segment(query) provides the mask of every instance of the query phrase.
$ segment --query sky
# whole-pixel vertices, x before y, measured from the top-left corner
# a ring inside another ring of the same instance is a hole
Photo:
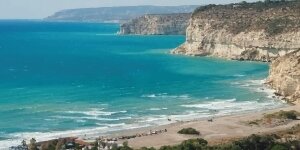
[[[54,13],[60,10],[66,9],[77,8],[102,7],[117,6],[126,6],[147,5],[158,5],[165,6],[188,5],[192,5],[215,4],[219,4],[239,2],[243,0],[0,0],[0,19],[40,19],[49,16]],[[246,0],[249,1],[256,1],[254,0]]]

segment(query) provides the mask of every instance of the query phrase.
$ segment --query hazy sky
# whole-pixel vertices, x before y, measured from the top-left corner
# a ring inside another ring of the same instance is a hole
[[[50,15],[55,12],[63,9],[78,8],[94,7],[115,6],[124,6],[147,5],[198,5],[214,3],[226,3],[239,2],[243,0],[0,0],[0,19],[36,19],[43,18]],[[256,1],[254,0],[247,0],[250,1]]]

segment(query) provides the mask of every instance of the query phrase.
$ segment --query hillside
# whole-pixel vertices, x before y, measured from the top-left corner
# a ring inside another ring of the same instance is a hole
[[[194,11],[198,6],[192,5],[188,5],[186,6],[134,6],[112,7],[108,7],[90,8],[74,9],[64,10],[57,12],[54,14],[44,19],[45,20],[50,21],[54,21],[87,22],[122,22],[139,17],[146,14],[160,14],[183,13],[190,13]]]
[[[270,61],[285,54],[300,48],[300,1],[292,1],[290,2],[269,2],[243,3],[224,5],[211,5],[200,7],[193,13],[187,29],[186,42],[171,53],[179,54],[203,56],[208,55],[232,59],[243,60],[247,60]]]

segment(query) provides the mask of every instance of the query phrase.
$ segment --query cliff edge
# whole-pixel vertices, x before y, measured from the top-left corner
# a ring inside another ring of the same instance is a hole
[[[243,3],[224,5],[211,5],[200,7],[192,14],[186,33],[186,42],[171,52],[174,54],[180,54],[198,56],[202,56],[211,55],[226,58],[240,60],[267,61],[273,60],[279,56],[282,56],[290,52],[297,50],[300,46],[300,1],[292,1],[288,2],[269,2]]]
[[[119,34],[125,35],[128,34],[149,35],[185,35],[186,30],[191,14],[189,13],[178,13],[176,14],[151,14],[142,16],[135,19],[133,19],[128,22],[121,25]]]
[[[274,61],[273,61],[271,65],[270,74],[267,80],[267,82],[271,87],[275,89],[278,94],[283,96],[285,97],[287,101],[293,102],[300,103],[300,48],[299,50],[278,58]]]

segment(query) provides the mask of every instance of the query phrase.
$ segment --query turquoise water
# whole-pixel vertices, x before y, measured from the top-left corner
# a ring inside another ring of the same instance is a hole
[[[119,28],[119,24],[65,23],[56,23],[33,21],[0,21],[0,137],[0,145],[9,145],[14,144],[22,139],[28,139],[35,136],[39,140],[72,135],[101,135],[114,131],[169,123],[166,119],[179,120],[184,120],[256,110],[283,106],[281,102],[272,100],[270,95],[271,91],[263,87],[263,79],[268,75],[268,64],[253,62],[240,62],[204,57],[192,57],[169,55],[169,51],[184,42],[185,36],[122,36],[116,35]]]

